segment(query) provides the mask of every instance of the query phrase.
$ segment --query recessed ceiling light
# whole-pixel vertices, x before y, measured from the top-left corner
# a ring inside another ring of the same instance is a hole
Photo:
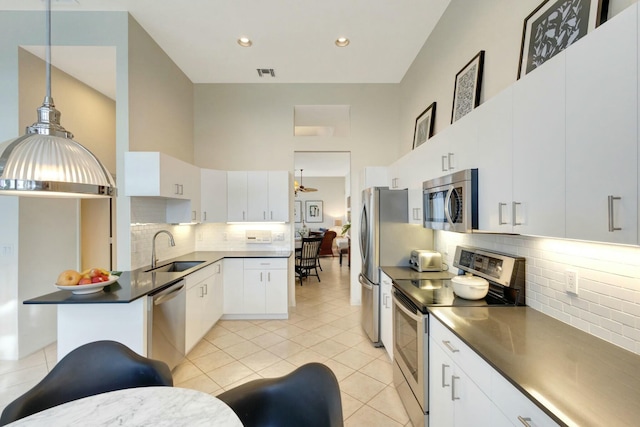
[[[243,47],[248,47],[252,46],[252,42],[249,38],[245,37],[240,37],[237,41],[238,44]]]
[[[350,41],[348,38],[344,37],[338,37],[340,38],[336,39],[335,44],[339,47],[345,47],[349,45]]]

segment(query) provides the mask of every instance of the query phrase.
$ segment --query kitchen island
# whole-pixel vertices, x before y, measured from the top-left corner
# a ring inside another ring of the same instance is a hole
[[[151,308],[147,296],[170,286],[224,259],[266,259],[287,259],[291,257],[291,251],[218,251],[214,252],[198,251],[178,257],[158,262],[158,267],[177,261],[204,261],[199,264],[180,272],[149,271],[149,266],[130,271],[123,272],[115,283],[106,286],[99,292],[81,295],[74,294],[70,291],[59,291],[24,301],[24,304],[56,304],[58,316],[57,337],[58,360],[79,346],[97,340],[114,340],[122,343],[143,356],[147,356],[147,347],[149,328],[148,321]],[[236,283],[240,288],[243,283]],[[230,286],[237,285],[231,282]],[[286,313],[286,301],[284,303]]]

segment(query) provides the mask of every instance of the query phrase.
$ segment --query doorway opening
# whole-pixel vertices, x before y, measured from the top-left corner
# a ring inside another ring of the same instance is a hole
[[[350,203],[351,181],[351,153],[347,151],[294,151],[294,177],[296,190],[294,200],[294,234],[297,239],[309,235],[324,235],[328,231],[336,232],[330,244],[325,242],[323,254],[320,258],[320,265],[324,265],[322,258],[327,257],[325,263],[332,263],[342,255],[344,259],[340,266],[348,275],[349,267],[348,251],[350,244],[350,238],[349,231],[351,218]],[[295,286],[290,300],[295,301]],[[325,273],[321,271],[320,276]]]

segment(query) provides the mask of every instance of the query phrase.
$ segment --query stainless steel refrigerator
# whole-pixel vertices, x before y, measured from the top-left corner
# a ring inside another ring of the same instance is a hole
[[[375,346],[382,345],[380,341],[380,266],[409,266],[410,251],[414,249],[433,249],[433,232],[418,225],[408,223],[408,190],[392,190],[387,187],[371,187],[362,191],[362,204],[360,218],[360,246],[362,261],[362,268],[359,278],[361,286],[361,325]]]

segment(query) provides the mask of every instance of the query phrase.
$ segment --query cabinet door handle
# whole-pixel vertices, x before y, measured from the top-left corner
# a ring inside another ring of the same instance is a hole
[[[247,212],[243,211],[243,221],[247,220],[246,219],[246,213]]]
[[[521,222],[517,222],[517,215],[516,217],[517,211],[517,206],[521,205],[523,203],[519,202],[514,202],[516,201],[512,202],[512,221],[514,226],[521,225],[523,224]]]
[[[196,210],[192,211],[192,221],[195,221],[196,219],[196,211],[194,211]]]
[[[419,220],[421,219],[420,208],[413,208],[413,219],[415,220]]]
[[[531,422],[531,418],[527,418],[520,416],[518,416],[518,420],[525,426],[527,427],[531,427],[530,420]]]
[[[179,195],[180,193],[180,184],[175,184],[175,193],[173,194]]]
[[[273,220],[273,211],[270,211],[270,220]]]
[[[270,272],[268,272],[267,275],[268,279],[267,279],[269,283],[271,281]]]
[[[208,293],[208,286],[206,283],[203,285],[204,291],[204,295],[207,295]]]
[[[449,340],[445,341],[443,339],[442,343],[453,353],[458,352],[460,351],[454,347],[453,346]]]
[[[447,169],[445,165],[445,159],[449,158],[447,157],[449,156],[441,156],[441,163],[442,171],[445,172],[447,171]]]
[[[455,392],[455,381],[456,379],[460,379],[460,377],[453,375],[452,374],[451,381],[451,389],[452,387],[451,394],[451,401],[460,400],[460,397],[456,397]]]
[[[623,229],[619,227],[615,227],[614,220],[614,201],[619,200],[621,200],[621,197],[610,195],[608,197],[608,214],[609,232],[619,231]]]
[[[204,287],[201,286],[200,289],[201,293],[200,291],[200,297],[203,298],[205,294],[204,293]]]
[[[448,153],[447,158],[449,159],[447,160],[448,168],[449,170],[454,169],[456,169],[455,168],[452,161],[454,156],[454,153]]]
[[[207,212],[205,211],[203,211],[203,220],[206,221],[207,219]]]
[[[261,271],[260,276],[260,280],[262,283],[263,279],[263,274]]]
[[[442,366],[442,388],[444,388],[450,386],[450,384],[446,384],[445,381],[445,375],[446,377],[445,369],[449,367],[450,366],[443,363]]]
[[[499,225],[504,225],[508,223],[506,222],[504,222],[503,219],[503,207],[506,207],[507,205],[508,204],[499,202],[498,206],[499,214]]]

